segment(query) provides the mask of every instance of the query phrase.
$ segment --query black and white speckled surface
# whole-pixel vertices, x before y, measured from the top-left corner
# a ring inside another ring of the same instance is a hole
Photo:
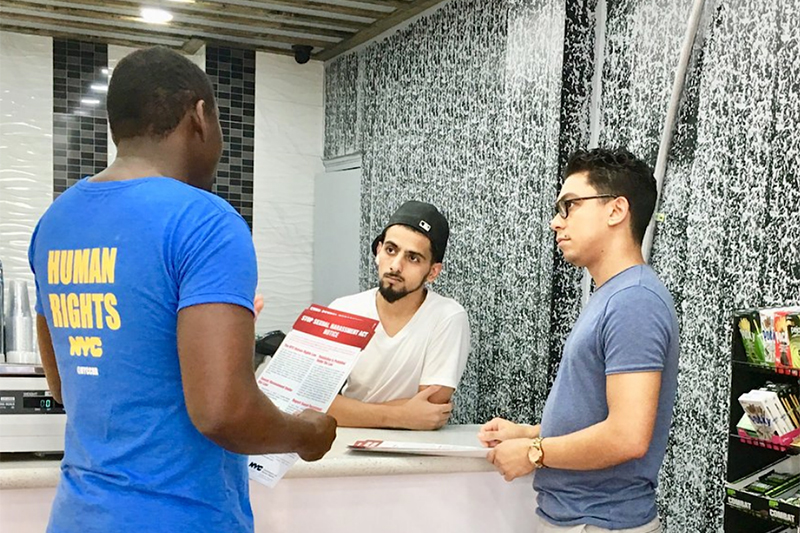
[[[326,66],[326,156],[363,151],[362,206],[362,240],[364,251],[394,209],[405,199],[415,198],[434,202],[448,215],[453,229],[444,271],[434,288],[460,301],[470,311],[474,350],[458,394],[455,422],[474,421],[500,415],[529,420],[541,413],[548,385],[551,278],[554,252],[552,234],[542,221],[549,218],[557,187],[564,19],[564,7],[558,2],[463,1],[451,3],[386,40]],[[374,263],[364,254],[360,281],[364,287],[375,284]]]
[[[558,170],[571,150],[588,145],[594,61],[596,0],[571,0],[566,3],[544,0],[455,0],[396,34],[326,66],[326,157],[363,151],[362,222],[362,286],[374,285],[374,271],[366,246],[396,205],[411,197],[439,204],[451,219],[453,235],[443,276],[434,288],[461,301],[471,314],[474,351],[457,397],[456,422],[477,423],[496,415],[536,421],[559,361],[561,345],[578,312],[580,272],[565,264],[555,252],[547,226],[558,185]],[[730,312],[740,307],[800,302],[800,179],[800,85],[800,12],[790,0],[736,0],[708,3],[692,56],[659,210],[666,216],[657,229],[651,263],[673,293],[681,322],[682,354],[675,418],[660,485],[659,505],[668,533],[721,531],[728,414]],[[691,5],[691,0],[608,0],[599,117],[601,145],[624,145],[654,164]]]

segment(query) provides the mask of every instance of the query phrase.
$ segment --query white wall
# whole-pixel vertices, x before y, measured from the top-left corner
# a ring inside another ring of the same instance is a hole
[[[256,98],[253,231],[259,266],[259,292],[265,296],[265,308],[258,320],[257,330],[260,334],[273,329],[288,331],[299,313],[311,302],[312,288],[314,179],[325,170],[322,164],[323,142],[323,64],[315,60],[300,66],[292,57],[256,53]]]
[[[33,278],[27,259],[27,251],[31,235],[38,220],[52,201],[53,181],[53,156],[52,147],[53,129],[52,38],[0,31],[0,259],[3,263],[6,279],[22,279],[28,281],[31,291],[31,304],[33,304]]]
[[[315,61],[300,66],[291,57],[257,53],[253,235],[259,263],[259,290],[267,300],[257,328],[261,333],[274,329],[288,331],[299,312],[312,301],[312,286],[314,179],[322,173],[323,121],[323,64]],[[53,162],[52,151],[52,38],[0,32],[0,197],[0,256],[8,279],[32,279],[27,262],[27,249],[34,225],[52,201]],[[117,62],[135,48],[110,45],[108,50],[109,66],[113,69]],[[205,69],[205,48],[189,58]],[[117,155],[109,134],[109,163]]]

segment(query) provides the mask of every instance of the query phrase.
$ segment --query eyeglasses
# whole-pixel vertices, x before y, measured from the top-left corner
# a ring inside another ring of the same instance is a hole
[[[569,215],[569,211],[572,205],[576,202],[586,200],[608,198],[617,198],[617,195],[607,194],[599,195],[564,199],[558,200],[555,205],[555,210],[562,218],[566,219]]]

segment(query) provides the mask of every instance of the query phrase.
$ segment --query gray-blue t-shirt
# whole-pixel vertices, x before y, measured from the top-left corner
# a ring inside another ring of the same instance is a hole
[[[656,518],[655,490],[667,443],[677,385],[679,346],[679,330],[672,297],[653,271],[644,264],[626,269],[609,280],[595,292],[579,317],[565,344],[561,364],[542,416],[541,436],[545,438],[570,434],[601,422],[607,418],[606,375],[661,370],[661,387],[655,427],[649,450],[644,457],[602,470],[582,471],[547,468],[536,471],[533,485],[538,494],[538,513],[551,523],[564,526],[587,524],[609,529],[625,529],[643,525]]]

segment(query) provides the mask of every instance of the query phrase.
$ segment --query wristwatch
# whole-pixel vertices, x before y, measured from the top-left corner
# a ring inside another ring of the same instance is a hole
[[[543,463],[544,459],[544,451],[542,447],[542,438],[536,438],[531,439],[530,444],[528,451],[528,458],[530,462],[534,467],[536,469],[544,468],[545,467]]]

